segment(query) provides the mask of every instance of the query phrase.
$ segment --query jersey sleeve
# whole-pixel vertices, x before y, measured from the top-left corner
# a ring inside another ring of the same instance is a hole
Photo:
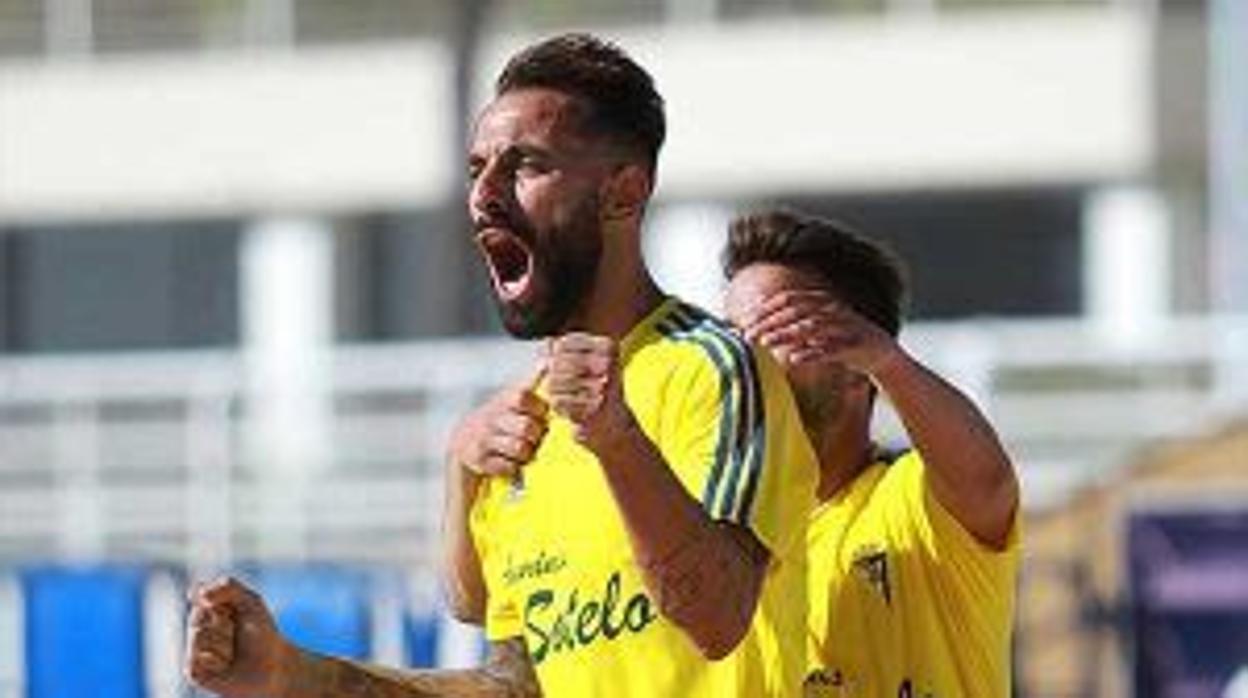
[[[747,526],[774,555],[781,555],[802,536],[807,515],[813,506],[817,468],[784,375],[765,352],[755,352],[747,342],[718,322],[706,321],[688,327],[682,336],[690,350],[688,364],[669,385],[668,414],[664,422],[673,426],[666,444],[659,445],[671,466],[712,519]]]
[[[794,545],[804,546],[809,516],[815,505],[819,473],[818,463],[802,422],[787,379],[783,371],[766,351],[758,351],[756,363],[764,396],[765,418],[762,463],[758,489],[753,494],[750,525],[773,552],[787,551]]]
[[[491,480],[483,484],[471,508],[469,522],[472,539],[480,561],[487,592],[487,600],[485,612],[485,635],[489,641],[498,641],[523,635],[523,627],[514,595],[507,593],[503,578],[503,561],[497,540],[498,530],[495,513],[497,509],[496,495],[497,481]]]
[[[1012,592],[1018,565],[1021,545],[1021,517],[1016,510],[1005,545],[999,550],[987,546],[973,536],[938,500],[926,482],[925,465],[917,452],[911,451],[900,458],[891,468],[890,478],[896,494],[892,499],[918,543],[917,548],[934,563],[932,568],[950,585],[960,585],[968,598],[981,598],[987,607],[1004,601],[996,598]]]

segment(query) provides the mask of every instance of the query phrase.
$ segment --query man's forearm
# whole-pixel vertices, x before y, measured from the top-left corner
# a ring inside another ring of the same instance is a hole
[[[479,482],[474,474],[468,472],[457,464],[448,461],[442,535],[443,555],[442,570],[443,586],[452,615],[461,622],[479,624],[483,621],[487,594],[482,574],[480,561],[469,530],[469,508]]]
[[[592,445],[601,462],[608,482],[624,520],[648,590],[657,602],[661,612],[687,632],[706,657],[719,658],[733,650],[750,626],[767,564],[767,551],[748,530],[731,524],[712,521],[696,500],[684,488],[656,448],[634,421]]]
[[[926,465],[929,480],[937,497],[973,535],[991,545],[1003,542],[1018,501],[1018,487],[1012,464],[995,431],[978,407],[959,390],[904,352],[900,351],[873,378],[889,398]]]
[[[480,698],[538,698],[541,693],[523,644],[517,640],[492,645],[490,661],[484,667],[460,670],[400,670],[300,651],[281,698],[422,698],[445,697]]]

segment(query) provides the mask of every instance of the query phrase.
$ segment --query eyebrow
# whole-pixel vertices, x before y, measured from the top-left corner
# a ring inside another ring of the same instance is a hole
[[[497,156],[504,161],[515,161],[522,157],[539,157],[552,158],[557,157],[553,151],[547,148],[527,143],[513,143],[507,145]],[[470,151],[466,157],[469,164],[482,162],[489,159],[488,155],[480,152]]]
[[[506,153],[515,153],[523,157],[533,156],[549,158],[555,158],[556,156],[552,150],[526,143],[517,143],[508,147]]]

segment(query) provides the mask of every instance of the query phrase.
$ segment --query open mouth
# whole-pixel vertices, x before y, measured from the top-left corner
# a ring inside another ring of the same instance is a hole
[[[504,228],[487,228],[478,234],[475,240],[486,262],[496,292],[501,300],[509,303],[525,299],[530,292],[533,278],[534,257],[531,249],[519,236]]]

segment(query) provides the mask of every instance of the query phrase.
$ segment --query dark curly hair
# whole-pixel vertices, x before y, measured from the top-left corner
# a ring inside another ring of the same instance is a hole
[[[722,260],[725,276],[730,279],[743,268],[758,263],[773,263],[807,272],[819,280],[828,290],[858,313],[895,337],[899,334],[906,288],[904,264],[886,245],[858,234],[842,223],[781,209],[741,215],[730,223],[729,238]]]
[[[567,94],[580,100],[588,109],[583,126],[591,133],[604,135],[645,160],[653,174],[666,132],[663,98],[656,91],[652,77],[618,46],[588,34],[570,33],[550,38],[528,47],[512,57],[496,80],[495,97],[524,88],[547,88]]]

